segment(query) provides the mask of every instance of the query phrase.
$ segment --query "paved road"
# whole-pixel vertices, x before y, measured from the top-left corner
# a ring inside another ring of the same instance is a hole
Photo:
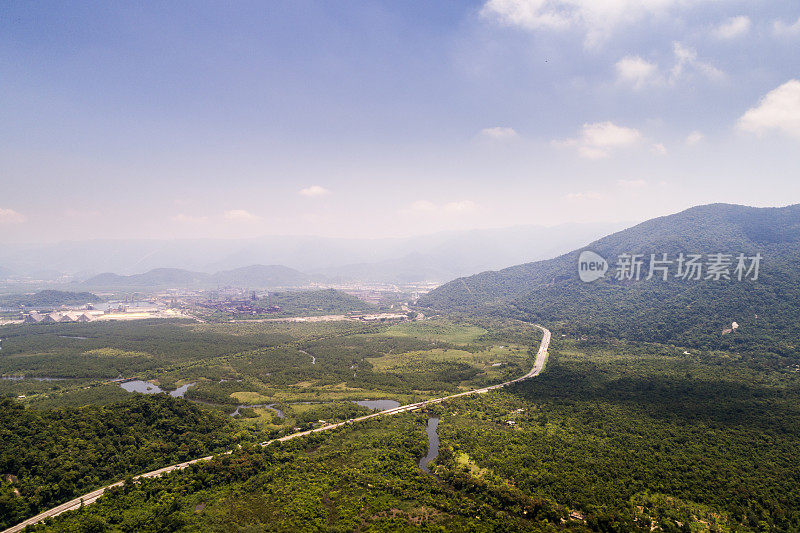
[[[460,393],[440,398],[404,405],[391,409],[310,430],[295,433],[261,443],[262,447],[277,442],[283,442],[318,432],[327,431],[346,425],[378,417],[397,414],[415,410],[451,399],[474,394],[480,394],[537,376],[543,369],[546,363],[551,335],[550,330],[538,325],[534,325],[543,332],[543,337],[532,368],[528,373],[519,378],[499,384]],[[64,512],[77,509],[84,505],[92,504],[109,488],[121,486],[123,482],[119,481],[96,490],[46,511],[10,528],[6,529],[3,533],[16,533],[21,531],[27,526],[58,515]],[[216,455],[212,455],[166,467],[136,476],[133,479],[157,477],[169,472],[182,469],[196,463],[210,460]],[[227,451],[220,455],[231,454]]]

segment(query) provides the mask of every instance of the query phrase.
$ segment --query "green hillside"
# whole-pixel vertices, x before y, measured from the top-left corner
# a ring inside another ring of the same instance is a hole
[[[596,241],[585,248],[601,255],[610,263],[605,278],[586,284],[578,278],[578,258],[583,248],[550,260],[526,264],[455,280],[421,298],[420,304],[432,309],[511,316],[561,325],[576,333],[733,349],[748,348],[793,353],[797,351],[796,341],[800,334],[800,205],[777,208],[759,208],[722,204],[713,204],[689,209],[680,213],[651,220]],[[713,253],[731,254],[730,279],[688,279],[676,278],[677,264],[672,265],[666,281],[661,280],[659,271],[649,281],[650,254],[665,255],[674,262],[680,254],[704,254],[704,262]],[[616,264],[619,254],[643,254],[640,280],[616,279]],[[748,257],[762,254],[758,279],[746,276],[740,282],[735,274],[736,258],[740,252]],[[735,321],[741,327],[729,334],[721,333]]]

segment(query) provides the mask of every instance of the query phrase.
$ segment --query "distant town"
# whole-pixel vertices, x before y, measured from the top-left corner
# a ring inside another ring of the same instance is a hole
[[[124,321],[150,319],[191,319],[203,321],[211,317],[224,320],[297,320],[306,315],[309,320],[391,320],[408,318],[409,306],[436,285],[424,283],[404,286],[390,285],[314,285],[301,288],[271,290],[228,287],[212,290],[192,290],[172,288],[156,291],[124,294],[98,291],[90,294],[100,301],[39,304],[32,305],[0,303],[0,324],[34,324],[79,323],[120,320]],[[327,302],[334,294],[341,298],[349,296],[350,300],[339,302]],[[74,300],[78,293],[47,291],[65,295]],[[35,302],[39,293],[30,293],[31,301]],[[302,297],[308,300],[299,305],[295,300]],[[289,309],[284,304],[288,297],[292,302]]]

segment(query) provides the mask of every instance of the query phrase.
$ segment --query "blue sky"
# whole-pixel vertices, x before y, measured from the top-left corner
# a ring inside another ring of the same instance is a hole
[[[0,240],[8,242],[99,238],[246,237],[264,234],[310,234],[372,238],[476,227],[647,219],[698,204],[720,201],[766,206],[800,203],[800,6],[796,1],[648,0],[490,0],[477,2],[165,2],[161,3],[3,2],[0,6]]]

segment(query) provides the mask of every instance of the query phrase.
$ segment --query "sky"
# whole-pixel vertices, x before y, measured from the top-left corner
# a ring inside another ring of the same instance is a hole
[[[35,2],[6,0],[0,4],[0,242],[45,242],[107,238],[230,238],[293,234],[372,238],[513,225],[639,221],[707,203],[723,202],[777,207],[800,202],[800,4],[794,0],[504,0],[415,2],[305,1]]]

